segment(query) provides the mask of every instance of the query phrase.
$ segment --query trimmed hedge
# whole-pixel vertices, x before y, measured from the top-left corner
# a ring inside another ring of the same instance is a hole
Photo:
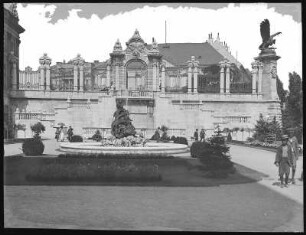
[[[92,159],[96,159],[94,158],[101,159],[119,159],[117,160],[124,159],[174,159],[174,156],[156,156],[144,155],[146,156],[128,155],[124,154],[113,156],[115,155],[105,154],[92,154],[80,153],[78,154],[62,154],[58,155],[58,158],[75,159],[85,159],[83,158]]]
[[[45,146],[44,145],[40,138],[30,138],[32,139],[27,139],[23,142],[22,146],[22,150],[25,155],[28,156],[38,156],[43,154]]]
[[[175,137],[174,142],[175,143],[181,144],[188,145],[188,142],[186,138],[184,137]]]
[[[97,141],[97,142],[102,140],[102,137],[99,130],[98,129],[92,137],[93,140]]]
[[[51,159],[39,168],[31,172],[26,176],[27,180],[32,181],[73,181],[115,182],[127,182],[158,181],[162,180],[158,165],[153,162],[142,162],[114,159],[106,161],[102,161],[98,159],[90,159],[56,158]]]
[[[70,142],[83,142],[83,140],[82,136],[77,135],[73,135],[70,140]]]

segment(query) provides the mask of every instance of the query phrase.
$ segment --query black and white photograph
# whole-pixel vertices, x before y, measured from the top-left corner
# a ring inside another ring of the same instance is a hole
[[[19,229],[42,229],[50,231],[149,231],[226,232],[304,232],[303,173],[303,107],[302,62],[302,3],[239,3],[137,2],[116,3],[40,2],[16,3],[2,3],[3,21],[3,80],[3,191],[4,229],[13,232]]]

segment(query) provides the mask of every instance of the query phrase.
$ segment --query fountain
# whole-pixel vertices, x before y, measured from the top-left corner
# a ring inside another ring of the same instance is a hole
[[[149,142],[144,138],[136,134],[135,128],[132,124],[132,121],[129,116],[129,112],[123,107],[123,100],[117,100],[116,105],[117,109],[113,115],[114,119],[111,125],[111,132],[113,136],[98,143],[94,142],[88,143],[60,143],[60,150],[64,152],[76,154],[99,154],[106,155],[145,156],[169,156],[170,154],[181,153],[188,151],[188,145],[169,143],[163,143]]]

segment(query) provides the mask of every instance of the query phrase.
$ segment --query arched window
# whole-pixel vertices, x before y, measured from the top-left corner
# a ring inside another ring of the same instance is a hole
[[[144,90],[146,89],[147,81],[147,67],[145,63],[143,61],[139,60],[136,60],[129,62],[126,67],[126,88],[129,90]]]

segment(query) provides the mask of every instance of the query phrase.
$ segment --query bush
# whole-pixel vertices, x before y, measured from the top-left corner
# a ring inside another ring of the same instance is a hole
[[[26,139],[23,143],[22,146],[22,150],[25,155],[28,156],[35,156],[42,155],[44,151],[44,147],[45,147],[42,141],[38,138],[34,138],[30,139]]]
[[[227,154],[229,151],[229,147],[225,143],[224,137],[221,134],[220,128],[214,133],[217,133],[206,142],[194,142],[191,147],[190,151],[192,157],[197,157],[203,165],[205,169],[209,172],[210,176],[215,177],[226,177],[230,173],[234,171],[233,164],[230,159],[230,158]]]
[[[191,156],[194,158],[196,158],[204,155],[208,153],[207,152],[209,148],[209,143],[207,142],[193,142],[190,148]]]
[[[59,159],[53,158],[41,167],[27,175],[27,179],[31,181],[74,181],[109,182],[136,182],[157,181],[161,180],[161,177],[158,165],[151,162],[139,162],[115,159],[113,160],[102,161],[99,159],[81,159],[63,158]]]
[[[71,138],[70,142],[83,142],[83,138],[81,136],[77,135],[73,135]]]
[[[102,140],[102,137],[99,130],[98,129],[92,137],[93,140],[97,141],[97,142]]]
[[[254,140],[254,138],[252,137],[248,137],[247,140],[247,142],[253,142]]]
[[[186,138],[184,137],[177,137],[174,139],[174,143],[182,144],[187,145],[188,145],[188,142]],[[172,136],[171,139],[172,141]]]
[[[43,132],[45,131],[45,126],[41,123],[39,122],[37,123],[32,126],[31,125],[31,129],[35,134],[34,138],[35,137],[39,138],[39,135]]]

